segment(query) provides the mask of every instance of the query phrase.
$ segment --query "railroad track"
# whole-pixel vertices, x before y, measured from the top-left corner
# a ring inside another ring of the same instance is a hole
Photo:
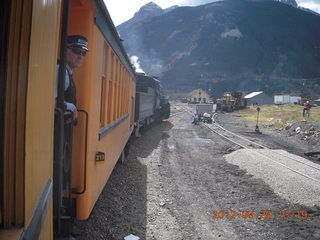
[[[252,152],[252,154],[256,155],[265,160],[270,161],[295,173],[313,181],[320,183],[320,169],[319,165],[312,162],[304,158],[290,154],[290,155],[285,152],[278,150],[271,149],[263,145],[250,140],[240,135],[230,131],[224,128],[213,120],[213,124],[199,123],[203,126],[207,128],[212,132],[216,134],[230,142],[242,148]],[[184,108],[185,112],[191,115],[194,115],[190,108]]]
[[[234,133],[224,128],[218,124],[214,122],[212,124],[202,123],[201,124],[220,136],[229,141],[245,149],[266,149],[266,147],[262,145],[252,141],[244,137]]]
[[[250,151],[254,154],[262,157],[267,160],[275,163],[293,172],[311,180],[320,183],[320,166],[306,159],[302,161],[303,157],[293,157],[285,153],[282,153],[278,150],[274,150],[245,138],[224,128],[220,125],[215,122],[211,125],[203,123],[201,124],[206,127],[215,133],[227,140],[241,147]],[[257,149],[263,149],[268,151],[262,151]],[[279,160],[273,160],[277,158]]]

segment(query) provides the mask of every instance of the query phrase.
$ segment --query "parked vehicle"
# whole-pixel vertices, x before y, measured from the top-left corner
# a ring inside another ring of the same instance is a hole
[[[198,116],[199,120],[208,123],[212,123],[212,122],[213,104],[197,104],[196,107],[196,113]]]

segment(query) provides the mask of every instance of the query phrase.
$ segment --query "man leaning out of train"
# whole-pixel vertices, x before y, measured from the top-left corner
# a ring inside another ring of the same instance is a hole
[[[88,41],[86,37],[79,35],[70,35],[67,40],[66,71],[64,84],[65,104],[67,111],[71,111],[73,114],[73,122],[77,120],[76,96],[76,87],[73,78],[73,69],[80,66],[83,62],[85,56],[88,51]],[[56,98],[57,96],[58,86],[58,82],[57,80],[56,89]],[[59,62],[57,68],[57,77],[59,70]]]

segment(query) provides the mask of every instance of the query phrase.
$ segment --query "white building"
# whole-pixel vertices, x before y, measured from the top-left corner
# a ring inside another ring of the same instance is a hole
[[[288,95],[288,94],[286,95],[275,95],[274,98],[274,104],[297,104],[301,102],[301,96]]]
[[[247,106],[254,104],[255,105],[266,105],[273,104],[273,98],[267,95],[261,91],[258,92],[253,92],[249,94],[244,97],[246,100]]]

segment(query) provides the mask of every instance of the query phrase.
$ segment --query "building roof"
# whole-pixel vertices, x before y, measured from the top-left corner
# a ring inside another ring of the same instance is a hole
[[[273,96],[284,96],[297,97],[302,97],[300,95],[290,94],[276,94]]]
[[[249,94],[244,97],[246,99],[252,98],[264,92],[261,91],[259,92],[253,92]]]
[[[208,94],[206,95],[210,96],[207,92],[200,88],[201,89],[196,89],[192,91],[192,92],[187,95],[187,96],[191,96],[195,94],[196,94],[197,96],[198,92],[202,92],[204,94]]]

